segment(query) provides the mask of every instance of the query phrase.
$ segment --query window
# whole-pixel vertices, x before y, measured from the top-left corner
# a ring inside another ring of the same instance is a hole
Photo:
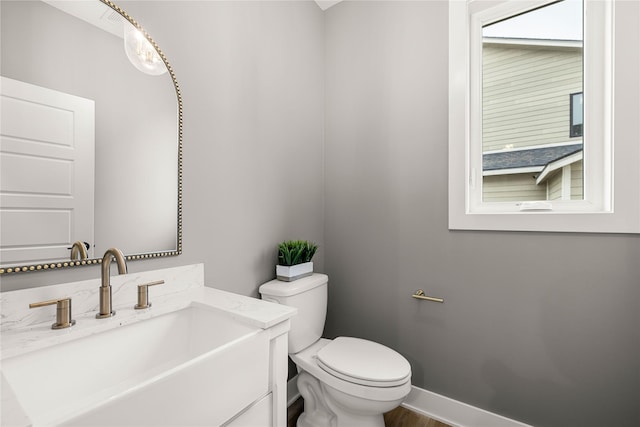
[[[578,137],[582,137],[583,133],[583,93],[575,93],[570,95],[570,137],[573,138]]]
[[[598,232],[640,232],[640,176],[637,165],[638,150],[629,135],[616,143],[615,166],[613,149],[613,1],[585,0],[521,0],[504,2],[460,1],[450,2],[449,183],[449,228],[456,229]],[[558,23],[565,9],[578,10],[568,20]],[[526,20],[537,17],[537,22],[525,24]],[[549,33],[547,27],[565,32]],[[614,175],[626,178],[617,180],[614,189]],[[526,28],[534,32],[521,33]]]
[[[482,25],[480,94],[482,155],[482,202],[518,202],[542,200],[579,200],[583,195],[582,138],[569,139],[566,129],[573,110],[568,95],[583,91],[583,38],[582,1],[568,0],[552,3]],[[572,163],[560,161],[571,155]],[[574,111],[581,114],[582,109]]]

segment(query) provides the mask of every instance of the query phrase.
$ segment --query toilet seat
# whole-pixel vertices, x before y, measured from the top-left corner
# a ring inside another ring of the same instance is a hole
[[[409,376],[403,384],[397,386],[385,387],[375,387],[358,384],[352,381],[344,380],[330,373],[318,365],[317,353],[326,346],[332,343],[332,340],[322,338],[307,348],[297,353],[290,354],[290,357],[300,370],[306,371],[316,378],[322,383],[333,388],[356,397],[381,401],[392,401],[397,399],[406,397],[411,389],[411,377]]]
[[[360,385],[375,387],[394,387],[404,384],[410,379],[411,373],[410,365],[404,357],[395,351],[381,344],[363,339],[350,337],[338,337],[317,352],[317,363],[325,371],[343,380]]]

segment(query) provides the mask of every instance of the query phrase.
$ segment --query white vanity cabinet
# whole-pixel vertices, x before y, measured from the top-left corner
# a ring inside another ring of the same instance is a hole
[[[242,412],[223,426],[226,427],[236,427],[259,426],[272,426],[275,421],[273,418],[274,410],[273,395],[270,393],[261,399],[248,407]]]
[[[269,390],[267,394],[261,396],[223,425],[227,427],[237,427],[260,426],[287,427],[287,393],[288,355],[288,331],[290,327],[290,321],[288,320],[269,329],[271,335],[269,369]]]

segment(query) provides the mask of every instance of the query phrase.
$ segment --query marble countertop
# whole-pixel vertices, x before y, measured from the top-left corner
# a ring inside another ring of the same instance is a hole
[[[135,310],[132,305],[124,307],[115,306],[116,316],[104,319],[95,319],[95,312],[91,312],[73,316],[77,324],[67,329],[51,330],[52,321],[19,328],[15,328],[4,331],[1,336],[2,348],[1,359],[13,357],[33,351],[117,328],[169,313],[188,307],[192,302],[196,301],[224,312],[236,320],[264,329],[269,328],[288,319],[296,313],[296,309],[208,287],[201,287],[170,295],[157,296],[149,309],[141,310]]]
[[[264,329],[269,328],[292,317],[298,311],[294,308],[204,286],[202,265],[195,265],[122,276],[112,277],[113,295],[113,305],[116,315],[106,319],[97,319],[99,279],[48,287],[8,292],[0,294],[2,309],[1,359],[4,359],[120,327],[182,309],[197,301],[224,312],[233,318]],[[50,327],[55,320],[55,306],[29,310],[28,303],[68,296],[72,298],[72,316],[76,324],[70,328],[54,330]],[[151,308],[136,311],[133,307],[137,300],[135,285],[157,279],[165,279],[165,284],[150,289]]]

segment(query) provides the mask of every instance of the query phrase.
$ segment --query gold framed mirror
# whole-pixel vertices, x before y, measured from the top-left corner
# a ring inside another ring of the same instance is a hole
[[[114,246],[120,248],[129,261],[182,254],[182,139],[183,113],[182,100],[175,74],[164,53],[138,22],[110,0],[74,2],[50,0],[28,2],[4,0],[0,2],[2,25],[2,59],[1,63],[3,116],[0,158],[2,162],[0,242],[0,274],[11,274],[99,264],[105,249]],[[53,106],[48,113],[42,113],[42,103],[4,93],[6,88],[24,94],[69,99],[94,114],[80,114],[65,107]],[[69,160],[66,155],[86,139],[82,135],[89,135],[89,167],[84,166],[82,155]],[[142,65],[154,63],[157,73],[145,73],[131,56],[140,55]],[[127,32],[143,36],[139,41],[130,42],[126,53]],[[89,117],[87,124],[78,125],[79,117]],[[79,193],[81,187],[90,187],[94,192]],[[63,129],[54,136],[43,130]],[[63,117],[50,126],[50,117]],[[26,116],[25,111],[35,110],[35,116]],[[83,10],[64,10],[68,6]]]

